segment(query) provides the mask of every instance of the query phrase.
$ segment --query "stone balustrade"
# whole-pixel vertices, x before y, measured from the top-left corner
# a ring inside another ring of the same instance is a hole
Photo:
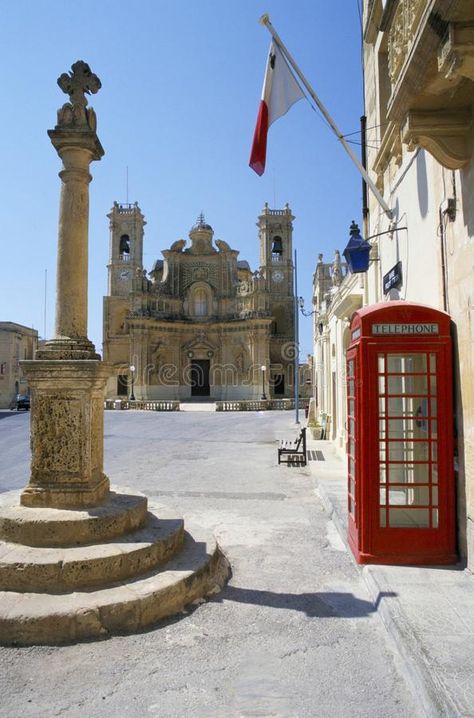
[[[255,411],[278,410],[290,410],[295,408],[295,399],[281,398],[283,399],[255,400],[240,400],[216,401],[216,411]],[[306,409],[309,403],[309,399],[300,399],[299,404],[299,409]]]
[[[103,407],[107,410],[112,410],[116,409],[125,410],[132,409],[137,410],[160,411],[179,411],[180,406],[180,402],[176,400],[143,401],[140,400],[106,400]]]

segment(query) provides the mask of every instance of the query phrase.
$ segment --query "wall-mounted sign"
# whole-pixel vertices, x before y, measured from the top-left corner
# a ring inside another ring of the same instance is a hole
[[[395,266],[390,269],[388,273],[383,276],[383,290],[384,294],[388,294],[391,289],[400,285],[402,281],[402,264],[400,260]]]
[[[439,325],[436,323],[415,323],[393,324],[372,324],[372,335],[433,335],[439,334]]]

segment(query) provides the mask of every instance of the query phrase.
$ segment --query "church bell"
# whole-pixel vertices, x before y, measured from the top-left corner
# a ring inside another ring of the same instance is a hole
[[[273,238],[272,253],[272,254],[276,254],[281,255],[283,254],[282,240],[281,237],[277,236]]]

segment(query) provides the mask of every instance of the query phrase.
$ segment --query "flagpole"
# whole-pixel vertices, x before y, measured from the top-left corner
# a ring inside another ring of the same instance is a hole
[[[393,219],[393,213],[376,186],[359,160],[347,142],[332,118],[327,111],[325,107],[301,71],[272,25],[268,14],[264,14],[260,19],[261,24],[265,25],[294,71],[314,101],[342,145],[373,193],[382,208],[389,219]]]
[[[295,248],[294,253],[294,323],[295,345],[294,375],[295,397],[295,410],[296,418],[295,422],[298,426],[299,422],[299,324],[298,305],[297,282],[297,251]]]

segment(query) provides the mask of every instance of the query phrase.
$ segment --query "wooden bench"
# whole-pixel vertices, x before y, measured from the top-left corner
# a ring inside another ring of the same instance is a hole
[[[298,437],[292,441],[290,440],[287,441],[281,440],[278,449],[278,464],[283,463],[296,463],[305,466],[307,462],[306,445],[306,427],[303,427]],[[287,456],[286,460],[282,460],[282,456]]]

